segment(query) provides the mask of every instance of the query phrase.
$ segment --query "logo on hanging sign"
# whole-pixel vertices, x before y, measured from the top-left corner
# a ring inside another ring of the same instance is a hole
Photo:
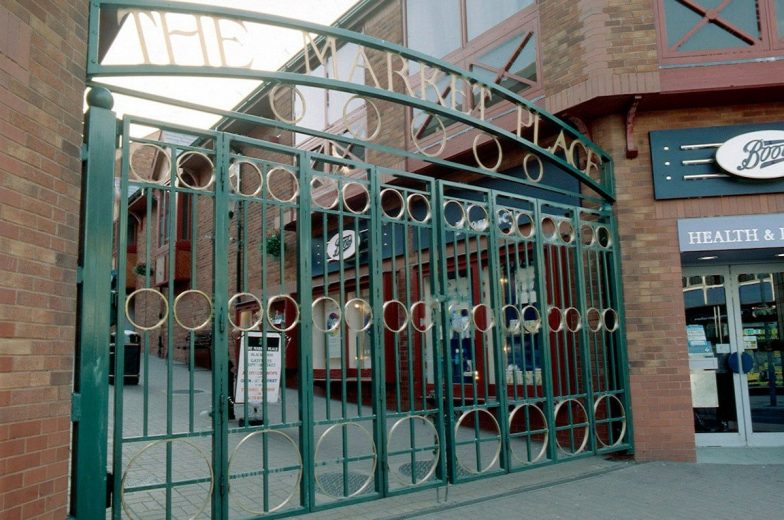
[[[356,253],[359,239],[355,232],[350,230],[348,230],[343,232],[341,237],[340,233],[333,235],[326,245],[326,255],[328,261],[339,261],[341,258],[341,248],[342,250],[342,259],[345,260],[351,257]]]
[[[774,130],[752,132],[736,136],[725,142],[716,152],[716,161],[727,172],[740,177],[758,180],[784,178],[784,131]]]

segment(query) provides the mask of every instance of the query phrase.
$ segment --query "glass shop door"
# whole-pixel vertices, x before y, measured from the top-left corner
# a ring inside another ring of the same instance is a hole
[[[784,446],[784,383],[782,379],[782,340],[784,329],[784,272],[778,270],[772,266],[718,266],[684,269],[683,286],[687,340],[696,438],[697,446]]]

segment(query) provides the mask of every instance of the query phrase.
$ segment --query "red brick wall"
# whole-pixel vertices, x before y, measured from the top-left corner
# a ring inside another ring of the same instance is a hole
[[[634,130],[635,141],[640,148],[637,159],[625,159],[625,129],[623,116],[609,116],[597,122],[592,129],[595,140],[615,158],[618,201],[616,205],[620,235],[632,404],[634,419],[636,456],[637,460],[694,460],[694,434],[685,328],[679,249],[677,238],[677,218],[784,212],[784,194],[743,196],[654,201],[648,132],[655,130],[717,126],[781,121],[784,117],[784,103],[701,109],[639,113]]]
[[[0,519],[65,518],[70,430],[70,401],[74,347],[75,271],[77,253],[80,170],[79,149],[81,141],[88,2],[84,0],[53,0],[49,1],[5,0],[0,4]]]

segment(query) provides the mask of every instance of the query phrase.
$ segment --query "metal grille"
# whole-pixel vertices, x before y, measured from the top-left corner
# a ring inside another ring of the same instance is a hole
[[[120,193],[115,242],[118,302],[115,318],[118,338],[112,373],[125,375],[112,386],[109,441],[114,503],[106,512],[110,518],[224,518],[301,513],[335,505],[514,471],[584,455],[630,447],[613,220],[608,211],[553,203],[476,186],[445,181],[223,133],[212,133],[139,120],[160,130],[153,138],[130,138],[125,119],[117,181]],[[138,347],[139,369],[127,352]],[[140,384],[118,384],[130,375]]]

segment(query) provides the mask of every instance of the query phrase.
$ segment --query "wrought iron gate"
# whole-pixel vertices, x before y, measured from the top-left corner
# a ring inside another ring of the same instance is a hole
[[[128,117],[123,121],[115,181],[118,189],[113,265],[101,266],[107,278],[114,267],[117,297],[113,317],[113,362],[108,425],[111,518],[221,518],[296,514],[342,504],[534,467],[586,455],[629,448],[628,414],[614,228],[610,211],[552,203],[490,189],[439,180],[226,133],[202,131]],[[159,130],[147,139],[129,137],[131,122]]]

